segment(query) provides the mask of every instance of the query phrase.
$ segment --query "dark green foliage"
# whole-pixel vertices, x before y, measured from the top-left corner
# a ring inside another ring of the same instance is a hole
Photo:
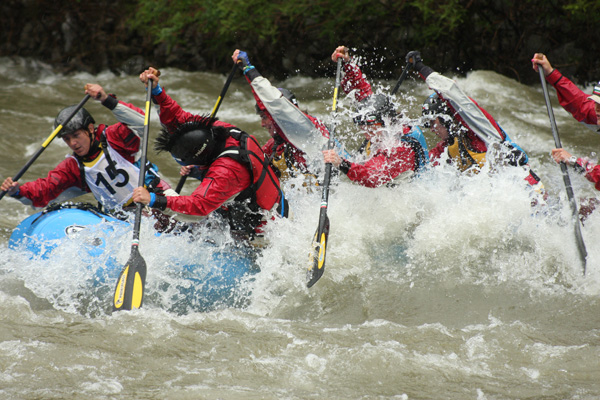
[[[345,44],[367,60],[377,60],[363,67],[372,77],[393,78],[399,75],[407,51],[419,49],[430,66],[443,72],[449,70],[466,72],[472,69],[490,69],[524,82],[536,83],[536,75],[532,73],[529,60],[536,51],[548,54],[553,65],[581,83],[600,79],[600,64],[589,55],[598,53],[597,31],[600,24],[600,3],[596,0],[357,0],[353,1],[341,0],[140,0],[121,2],[110,0],[88,1],[6,0],[0,6],[0,55],[33,56],[71,70],[96,71],[107,68],[135,73],[146,65],[171,66],[192,70],[227,71],[230,67],[230,56],[237,47],[246,50],[263,73],[283,77],[299,73],[317,76],[332,75],[330,56],[336,45]]]

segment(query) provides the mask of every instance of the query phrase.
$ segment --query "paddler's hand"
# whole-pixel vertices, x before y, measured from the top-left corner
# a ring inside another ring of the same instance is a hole
[[[248,54],[238,49],[236,49],[233,54],[232,57],[233,62],[236,64],[242,64],[242,67],[246,66],[244,65],[243,64],[243,60],[240,54],[245,55],[246,59],[246,60],[249,64],[249,60],[247,55]]]
[[[132,201],[137,203],[141,203],[145,205],[149,204],[151,199],[150,194],[144,187],[138,187],[134,189],[132,197]]]
[[[155,89],[158,85],[159,80],[159,76],[161,75],[160,71],[153,67],[149,67],[149,68],[140,74],[140,81],[146,85],[147,88],[147,85],[148,79],[152,79],[152,88]]]
[[[189,165],[185,166],[182,166],[180,169],[180,175],[182,176],[186,176],[190,174],[192,169],[196,167],[195,165]]]
[[[553,71],[553,69],[549,61],[545,55],[541,53],[535,53],[531,61],[532,62],[532,66],[535,71],[538,72],[539,65],[540,66],[541,66],[544,72],[544,75],[547,76]]]
[[[332,61],[337,62],[338,58],[342,58],[344,62],[348,62],[350,59],[349,50],[347,47],[343,46],[338,46],[333,53],[331,57]]]
[[[418,51],[409,51],[406,56],[405,58],[407,64],[411,64],[415,67],[417,63],[422,62],[422,58],[420,52]]]
[[[342,161],[341,157],[339,156],[335,150],[324,150],[323,153],[325,163],[330,163],[336,167],[338,167],[341,165]]]
[[[85,85],[84,89],[86,94],[90,95],[90,97],[101,102],[103,102],[108,96],[102,87],[98,84],[95,84],[89,83]]]
[[[19,183],[12,180],[12,177],[7,177],[4,181],[0,187],[1,191],[6,191],[9,196],[15,194],[19,189]]]
[[[553,157],[554,161],[558,163],[563,162],[569,165],[571,162],[572,155],[568,152],[562,148],[556,148],[551,151],[552,159]]]

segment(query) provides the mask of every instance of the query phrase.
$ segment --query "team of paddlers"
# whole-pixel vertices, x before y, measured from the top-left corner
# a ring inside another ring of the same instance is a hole
[[[156,227],[163,232],[175,229],[179,223],[162,212],[168,209],[176,213],[220,218],[228,222],[231,229],[253,237],[267,220],[288,214],[287,202],[280,183],[291,176],[303,176],[318,183],[319,172],[309,160],[315,154],[307,154],[294,140],[301,131],[304,136],[329,137],[330,132],[325,123],[301,110],[294,94],[287,89],[275,87],[258,72],[245,51],[236,50],[231,58],[241,69],[252,90],[261,124],[271,136],[262,147],[253,135],[212,115],[195,115],[184,110],[160,85],[160,72],[152,67],[140,73],[140,80],[151,87],[152,101],[158,109],[162,129],[155,141],[155,151],[168,151],[181,166],[181,175],[197,178],[200,182],[190,195],[181,195],[162,179],[155,164],[147,161],[144,187],[137,185],[140,169],[140,147],[145,119],[144,111],[109,94],[98,84],[86,84],[85,93],[111,111],[118,122],[114,124],[97,123],[83,106],[74,114],[75,105],[65,108],[56,117],[55,128],[72,152],[43,178],[21,184],[8,177],[0,188],[12,197],[35,207],[44,207],[52,201],[63,200],[91,192],[107,212],[122,215],[136,203],[143,203],[157,220]],[[346,46],[338,46],[331,57],[334,62],[342,61],[341,89],[354,99],[353,122],[365,138],[355,158],[339,148],[322,150],[324,163],[330,163],[351,181],[372,188],[397,185],[412,179],[431,166],[446,164],[464,173],[476,173],[488,162],[500,166],[521,168],[524,182],[541,200],[546,196],[541,179],[530,168],[527,154],[483,107],[463,92],[456,82],[425,65],[418,50],[406,55],[407,68],[420,76],[433,92],[424,102],[419,123],[439,136],[439,142],[429,149],[420,126],[406,124],[394,105],[392,96],[374,90]],[[532,61],[533,69],[542,68],[546,79],[556,90],[560,104],[580,122],[600,133],[600,83],[589,96],[552,66],[543,54],[535,54]],[[600,168],[587,158],[577,158],[562,148],[552,150],[553,160],[572,166],[600,189]]]

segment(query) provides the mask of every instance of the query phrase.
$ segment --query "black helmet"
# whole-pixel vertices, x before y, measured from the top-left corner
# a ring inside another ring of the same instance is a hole
[[[423,124],[426,127],[430,129],[431,125],[430,121],[440,116],[442,121],[448,128],[454,117],[454,113],[447,104],[447,103],[440,99],[438,94],[434,92],[427,98],[423,104],[422,111],[422,116],[425,117]]]
[[[383,94],[374,94],[369,97],[362,100],[357,107],[357,111],[353,118],[353,122],[358,125],[371,125],[377,123],[384,124],[384,118],[393,118],[397,116],[397,114],[393,104],[387,96]]]
[[[296,97],[293,92],[287,89],[283,88],[278,88],[278,89],[282,94],[284,98],[288,99],[291,103],[297,107],[299,107],[299,104]],[[257,103],[255,106],[256,113],[259,114],[266,111],[263,107],[262,110]]]
[[[62,129],[57,133],[58,137],[62,137],[67,134],[71,134],[80,129],[85,129],[86,131],[90,123],[92,124],[96,123],[94,119],[91,115],[85,108],[81,108]],[[63,124],[63,123],[72,112],[76,109],[77,105],[73,105],[65,108],[61,110],[55,119],[54,125],[54,129]]]
[[[170,132],[164,128],[155,141],[155,150],[158,152],[165,151],[169,151],[179,164],[186,165],[207,165],[212,162],[217,140],[215,138],[213,125],[215,118],[195,116],[192,120],[180,124]]]

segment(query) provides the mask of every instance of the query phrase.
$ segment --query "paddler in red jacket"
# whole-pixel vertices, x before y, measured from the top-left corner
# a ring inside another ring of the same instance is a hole
[[[571,81],[557,70],[553,68],[545,55],[541,53],[536,53],[532,60],[533,68],[537,72],[540,65],[544,71],[545,79],[556,89],[559,102],[564,109],[570,113],[577,120],[596,132],[600,134],[600,83],[596,84],[591,95],[588,95],[581,90]],[[561,148],[552,150],[552,157],[558,163],[563,162],[574,167],[577,172],[584,173],[588,180],[594,183],[597,190],[600,190],[600,167],[587,158],[578,158],[573,156],[567,151]]]
[[[161,210],[168,208],[175,212],[192,215],[207,216],[216,211],[228,221],[232,230],[244,232],[251,236],[269,211],[277,209],[281,215],[286,215],[287,211],[286,203],[280,188],[278,178],[265,161],[264,154],[255,138],[232,125],[206,116],[195,115],[182,109],[159,85],[158,71],[152,67],[140,74],[140,80],[147,84],[148,79],[152,79],[152,100],[160,106],[159,114],[163,129],[154,146],[157,151],[169,151],[176,161],[182,165],[182,175],[188,174],[201,180],[200,185],[188,196],[167,197],[148,192],[144,187],[134,189],[133,200]]]
[[[557,95],[560,105],[574,117],[578,121],[582,123],[588,128],[600,134],[600,83],[596,84],[591,95],[588,95],[578,88],[573,82],[563,75],[558,70],[553,68],[545,55],[541,53],[535,53],[531,61],[534,69],[537,73],[539,66],[543,69],[546,81],[552,85],[557,91]]]
[[[69,147],[73,152],[48,173],[48,177],[21,184],[15,182],[9,177],[3,182],[1,189],[25,204],[30,204],[36,207],[45,207],[52,200],[62,201],[91,192],[108,212],[118,212],[120,208],[131,204],[131,195],[138,182],[140,138],[143,134],[144,111],[134,106],[118,100],[112,95],[108,95],[99,84],[86,84],[84,91],[111,111],[119,122],[112,125],[100,124],[95,126],[95,120],[85,108],[81,108],[73,118],[57,134]],[[149,168],[145,178],[148,189],[164,194],[175,194],[167,183],[161,180],[154,165],[149,163]],[[70,106],[60,111],[55,121],[55,128],[71,114],[76,106]]]
[[[338,46],[332,54],[331,58],[334,63],[340,58],[344,61],[343,66],[344,73],[340,85],[346,94],[352,94],[358,103],[353,121],[361,130],[366,138],[360,151],[365,153],[369,158],[363,162],[354,162],[342,157],[334,150],[323,150],[324,161],[336,167],[352,181],[364,186],[373,188],[385,185],[391,185],[411,178],[424,169],[429,162],[427,144],[420,128],[405,126],[398,121],[399,117],[390,99],[385,94],[374,94],[370,84],[361,70],[349,53],[349,49],[345,46]]]
[[[422,112],[423,116],[429,120],[427,124],[441,140],[430,152],[432,162],[446,152],[449,155],[448,160],[462,172],[469,171],[478,171],[484,165],[490,154],[489,150],[493,148],[493,166],[506,166],[520,167],[524,169],[525,181],[538,193],[545,197],[546,193],[539,177],[529,168],[527,155],[515,142],[511,140],[495,119],[482,107],[464,93],[453,80],[440,74],[424,64],[419,51],[412,51],[406,54],[406,63],[411,63],[414,69],[425,81],[434,92],[424,103]]]
[[[580,89],[570,80],[552,67],[547,57],[541,53],[535,53],[531,61],[534,70],[538,73],[540,66],[543,70],[546,81],[555,88],[560,105],[577,120],[596,133],[600,133],[600,82],[595,85],[591,95],[588,95]],[[575,171],[584,175],[586,179],[595,184],[595,189],[600,190],[600,166],[586,157],[579,158],[574,156],[563,148],[556,148],[551,151],[554,161],[558,163],[562,162],[573,167]],[[596,198],[581,199],[580,213],[585,218],[599,203]]]

